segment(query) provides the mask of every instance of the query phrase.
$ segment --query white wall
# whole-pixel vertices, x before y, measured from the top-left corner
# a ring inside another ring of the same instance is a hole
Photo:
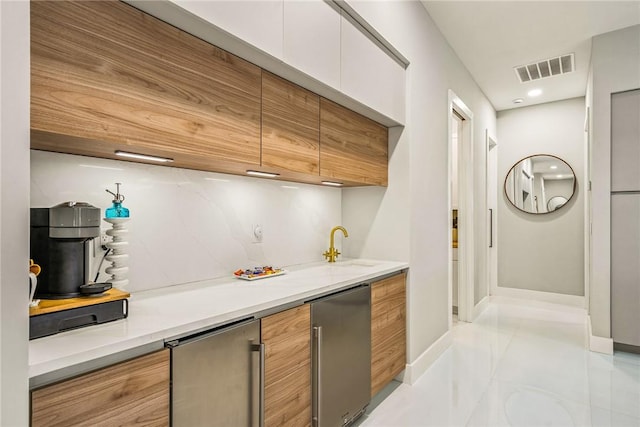
[[[28,325],[28,295],[27,291],[29,180],[29,2],[0,1],[0,203],[0,425],[8,427],[28,425]]]
[[[124,204],[131,211],[130,232],[130,281],[127,290],[132,292],[201,280],[229,276],[239,268],[268,265],[283,267],[323,260],[322,253],[328,249],[330,228],[341,223],[341,189],[150,165],[45,152],[33,150],[31,154],[31,207],[50,207],[65,201],[86,201],[103,210],[110,206],[112,198],[104,188],[115,189],[115,182],[122,182],[121,191],[126,197]],[[254,224],[261,224],[263,231],[263,243],[252,243],[252,232]],[[349,230],[351,237],[360,238],[358,230]],[[109,229],[111,225],[103,221],[102,228]],[[340,250],[342,239],[337,237],[336,242]]]
[[[450,281],[449,266],[450,243],[448,162],[448,89],[453,90],[474,114],[473,136],[475,217],[474,222],[476,253],[481,265],[486,257],[485,162],[485,129],[495,136],[495,111],[449,46],[419,2],[368,2],[348,1],[350,5],[392,44],[408,58],[406,124],[402,132],[397,132],[390,151],[389,186],[385,189],[343,189],[343,220],[348,229],[368,229],[367,238],[356,246],[346,246],[350,255],[376,258],[397,259],[410,262],[408,285],[408,347],[408,361],[410,365],[419,365],[418,359],[448,331]],[[474,275],[477,289],[486,289],[486,274],[480,266]],[[366,208],[367,213],[363,222],[361,214]]]
[[[590,288],[590,311],[592,334],[599,337],[611,338],[610,292],[610,254],[610,173],[611,93],[640,88],[640,25],[627,28],[597,36],[592,39],[591,76],[587,99],[591,101],[589,105],[591,113],[590,144],[591,148],[592,210],[591,214],[592,228],[591,246],[592,250]]]
[[[575,98],[568,100],[502,111],[498,113],[498,137],[500,144],[498,155],[498,184],[501,188],[498,198],[498,232],[499,238],[498,265],[498,286],[580,296],[584,295],[584,211],[585,189],[589,187],[585,180],[584,163],[584,136],[585,98]],[[528,214],[517,210],[507,199],[502,187],[505,178],[511,167],[522,159],[535,154],[549,154],[561,158],[572,167],[577,177],[576,195],[560,210],[542,215]]]

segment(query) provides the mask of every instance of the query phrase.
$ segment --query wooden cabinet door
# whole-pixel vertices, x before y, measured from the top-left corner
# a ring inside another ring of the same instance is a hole
[[[348,185],[387,185],[388,141],[388,132],[387,128],[361,115],[323,98],[320,102],[320,175],[330,180],[342,182]]]
[[[310,306],[307,304],[266,317],[262,319],[261,330],[262,341],[265,345],[265,427],[280,426],[302,427],[311,425],[311,383]]]
[[[319,96],[294,84],[263,70],[262,79],[262,165],[317,176],[319,172]]]
[[[405,288],[406,272],[372,283],[371,308],[371,337],[372,349],[371,372],[372,379],[371,390],[372,397],[405,369],[406,357],[406,292]]]
[[[31,422],[32,427],[109,426],[169,426],[169,405],[170,375],[169,350],[163,350],[143,356],[32,391]]]
[[[52,2],[36,1],[31,3],[31,114],[32,148],[102,157],[115,158],[114,151],[120,150],[173,158],[175,166],[199,169],[230,171],[235,168],[243,173],[247,165],[260,165],[260,135],[261,69],[254,65],[119,1]]]

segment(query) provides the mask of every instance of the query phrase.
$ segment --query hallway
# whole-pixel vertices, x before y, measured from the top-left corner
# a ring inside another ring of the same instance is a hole
[[[493,296],[491,303],[475,323],[454,323],[451,346],[413,386],[395,383],[395,390],[380,404],[374,400],[359,425],[363,427],[462,426],[640,426],[640,355],[617,353],[613,356],[590,352],[586,349],[587,331],[586,313],[583,309]]]

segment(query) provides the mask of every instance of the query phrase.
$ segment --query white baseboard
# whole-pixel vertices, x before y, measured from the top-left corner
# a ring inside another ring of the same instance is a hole
[[[450,331],[447,331],[416,359],[413,363],[407,364],[403,373],[399,375],[396,379],[405,383],[412,384],[426,371],[451,344],[452,338]]]
[[[585,308],[585,296],[580,296],[570,295],[522,289],[503,287],[498,286],[491,289],[492,296],[500,296],[545,302],[564,305],[581,308]]]
[[[490,296],[485,296],[474,308],[473,318],[474,322],[475,320],[488,306],[490,300]]]
[[[613,339],[604,337],[594,336],[592,332],[591,321],[591,317],[587,316],[589,347],[590,351],[597,352],[607,354],[613,354]]]

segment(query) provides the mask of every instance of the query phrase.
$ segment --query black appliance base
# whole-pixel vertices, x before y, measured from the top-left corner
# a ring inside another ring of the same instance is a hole
[[[55,334],[69,330],[112,321],[126,318],[128,315],[128,299],[119,300],[53,312],[30,317],[30,326],[29,339],[35,339]]]

